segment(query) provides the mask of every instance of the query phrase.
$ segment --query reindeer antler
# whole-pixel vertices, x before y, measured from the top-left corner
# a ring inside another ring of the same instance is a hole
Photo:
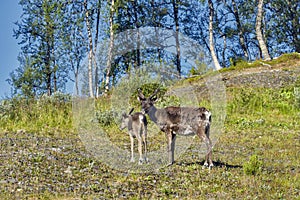
[[[156,94],[160,91],[158,87],[154,92],[149,98],[151,99],[156,95],[158,95]]]
[[[141,99],[145,99],[145,97],[142,92],[140,88],[138,88],[138,95]]]

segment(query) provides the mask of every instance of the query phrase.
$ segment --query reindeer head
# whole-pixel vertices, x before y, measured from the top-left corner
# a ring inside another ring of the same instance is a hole
[[[128,128],[129,119],[131,116],[132,111],[133,113],[134,108],[132,108],[128,114],[124,113],[122,113],[122,118],[120,128],[122,130],[126,128],[127,126]]]
[[[156,89],[153,94],[149,97],[147,98],[145,97],[140,89],[138,89],[138,100],[140,101],[142,109],[143,112],[147,114],[149,112],[150,108],[154,106],[154,102],[155,103],[157,99],[156,95],[159,91],[159,89]]]

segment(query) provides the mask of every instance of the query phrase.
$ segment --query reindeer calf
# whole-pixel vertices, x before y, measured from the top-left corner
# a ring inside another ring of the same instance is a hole
[[[133,150],[134,148],[134,138],[136,137],[138,141],[138,145],[139,159],[139,164],[143,164],[143,161],[148,162],[147,155],[147,122],[146,117],[142,113],[138,112],[131,114],[133,112],[134,108],[132,108],[129,113],[130,114],[123,113],[122,115],[122,119],[120,129],[122,130],[126,128],[127,127],[130,138],[131,144],[131,162],[134,162]],[[142,146],[144,146],[144,157],[143,159]]]

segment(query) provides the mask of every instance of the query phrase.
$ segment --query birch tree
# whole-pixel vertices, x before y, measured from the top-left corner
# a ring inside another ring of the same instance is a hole
[[[176,67],[179,77],[181,76],[181,58],[179,38],[179,13],[178,9],[179,5],[179,1],[177,0],[172,0],[173,13],[175,29],[175,33],[176,51],[176,56],[175,63]]]
[[[247,47],[246,43],[245,43],[243,27],[242,26],[242,22],[240,20],[240,16],[235,0],[232,0],[232,7],[233,11],[237,26],[239,41],[243,51],[245,57],[248,61],[249,57]]]
[[[256,19],[256,23],[255,27],[257,40],[258,40],[259,46],[262,56],[263,59],[266,60],[271,60],[271,58],[269,54],[268,49],[265,42],[263,35],[262,29],[263,11],[263,0],[258,0],[257,13]]]
[[[112,66],[112,62],[114,43],[114,24],[113,20],[115,11],[114,4],[115,4],[115,0],[111,0],[110,3],[109,21],[110,40],[109,43],[108,53],[106,66],[105,79],[105,89],[104,93],[106,96],[109,90],[110,79]]]
[[[95,69],[95,95],[97,99],[99,96],[99,74],[99,67],[96,61],[95,53],[97,52],[98,41],[99,33],[100,14],[101,12],[101,0],[98,0],[96,7],[96,23],[95,38],[94,40],[95,42],[93,54]]]
[[[221,67],[218,60],[214,45],[214,31],[213,26],[214,12],[214,8],[212,0],[208,0],[209,12],[209,28],[208,26],[209,33],[209,45],[210,51],[214,65],[216,70],[220,70],[221,68]]]
[[[88,81],[89,95],[92,99],[94,97],[93,82],[93,72],[92,63],[94,58],[93,55],[93,46],[92,33],[92,29],[90,19],[90,13],[88,9],[88,5],[87,0],[85,0],[83,4],[84,5],[85,19],[88,36],[89,51],[88,56]]]

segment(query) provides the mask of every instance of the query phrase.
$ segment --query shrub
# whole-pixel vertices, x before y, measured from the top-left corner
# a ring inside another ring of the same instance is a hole
[[[115,120],[118,119],[118,113],[116,111],[112,110],[106,110],[104,111],[96,111],[96,118],[98,122],[99,123],[104,126],[109,126],[116,123]]]
[[[261,172],[262,168],[262,162],[256,154],[255,154],[251,156],[248,162],[244,163],[243,168],[245,174],[248,175],[255,175]]]

